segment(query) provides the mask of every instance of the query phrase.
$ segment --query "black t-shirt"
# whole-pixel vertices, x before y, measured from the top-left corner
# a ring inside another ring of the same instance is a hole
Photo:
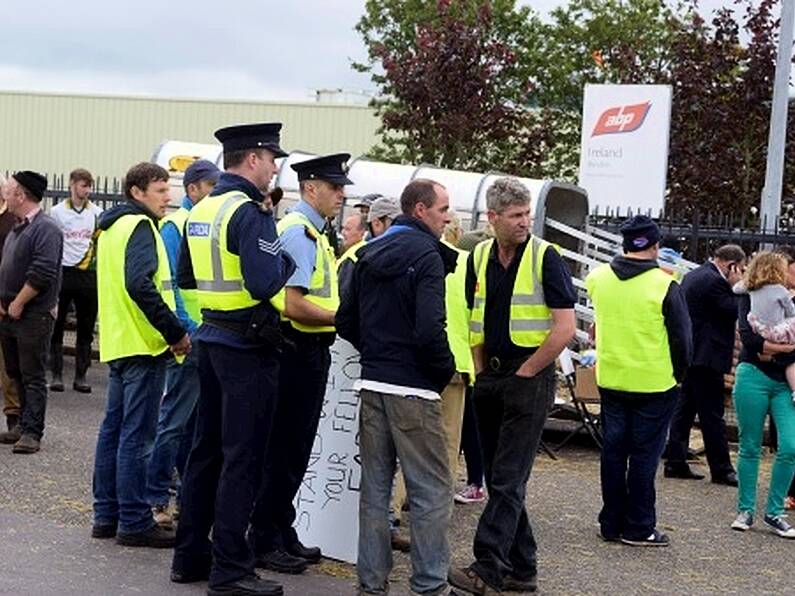
[[[504,360],[519,359],[530,355],[537,349],[517,346],[510,340],[510,304],[514,286],[522,256],[530,239],[518,247],[515,256],[506,269],[499,261],[496,240],[489,254],[486,274],[487,296],[484,315],[485,349],[487,357],[497,357]],[[551,309],[572,309],[576,301],[576,293],[573,285],[569,268],[556,250],[550,246],[545,252],[542,265],[542,284],[546,305]],[[469,309],[473,306],[477,278],[474,266],[474,252],[469,257],[467,266],[466,297]]]

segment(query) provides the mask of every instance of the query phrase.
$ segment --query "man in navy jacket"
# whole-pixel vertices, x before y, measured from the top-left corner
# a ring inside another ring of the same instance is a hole
[[[414,593],[442,593],[447,587],[449,549],[446,536],[453,496],[442,423],[440,394],[456,370],[445,332],[445,275],[455,269],[457,253],[443,245],[439,239],[448,220],[449,198],[444,186],[422,179],[411,182],[400,196],[402,213],[385,234],[361,248],[348,293],[344,298],[335,320],[339,335],[351,342],[361,352],[361,405],[360,424],[361,478],[359,551],[357,567],[360,589],[364,594],[385,592],[392,563],[388,510],[396,457],[400,459],[406,481],[412,515],[412,568],[411,587]]]

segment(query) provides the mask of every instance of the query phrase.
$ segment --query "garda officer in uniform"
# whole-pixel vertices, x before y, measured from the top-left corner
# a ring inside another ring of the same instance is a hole
[[[525,507],[526,487],[548,411],[553,402],[555,390],[554,361],[575,333],[574,303],[576,298],[567,266],[552,245],[530,234],[530,191],[515,178],[499,178],[488,190],[486,196],[489,221],[496,237],[478,244],[469,258],[467,276],[467,300],[472,308],[470,323],[470,341],[476,373],[473,400],[482,448],[489,499],[479,521],[474,543],[475,562],[466,569],[451,569],[449,580],[455,586],[471,593],[482,594],[497,591],[536,591],[536,544]]]
[[[276,405],[279,359],[278,315],[268,301],[281,290],[295,268],[293,262],[282,250],[271,211],[261,203],[272,177],[278,170],[274,158],[287,156],[279,145],[280,123],[233,126],[216,131],[215,136],[223,145],[225,171],[211,194],[192,208],[186,226],[178,273],[180,289],[195,290],[203,321],[193,337],[199,346],[200,397],[197,406],[195,435],[183,482],[177,540],[172,568],[172,581],[183,583],[209,578],[209,594],[282,594],[281,585],[259,578],[254,572],[254,558],[245,536],[261,475],[264,455]],[[212,545],[207,538],[212,527]]]
[[[669,538],[656,529],[655,496],[654,480],[679,392],[677,383],[684,377],[692,352],[691,326],[686,303],[678,283],[658,266],[660,231],[648,216],[638,215],[621,225],[624,254],[590,272],[585,281],[595,312],[597,362],[596,378],[601,398],[601,414],[604,441],[601,458],[601,475],[603,506],[599,516],[602,539],[638,546],[668,546]]]
[[[329,347],[335,339],[334,319],[339,302],[334,252],[325,234],[326,220],[339,214],[344,198],[344,186],[352,183],[346,176],[349,154],[334,154],[290,165],[298,174],[301,200],[277,225],[284,250],[296,261],[296,269],[283,292],[274,303],[281,312],[282,330],[289,343],[283,353],[279,381],[279,403],[274,423],[274,430],[266,459],[263,483],[253,515],[250,536],[260,566],[280,572],[299,573],[311,562],[317,562],[321,555],[319,548],[302,546],[293,527],[296,513],[292,503],[305,473],[316,434],[325,393],[330,362]]]

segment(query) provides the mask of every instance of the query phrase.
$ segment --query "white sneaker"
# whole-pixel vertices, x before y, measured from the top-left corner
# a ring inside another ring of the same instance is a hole
[[[731,524],[731,528],[738,531],[746,531],[752,526],[753,522],[753,513],[749,511],[740,511],[737,516],[733,523]]]
[[[789,525],[784,515],[775,516],[765,515],[764,518],[764,523],[768,528],[779,536],[790,539],[795,539],[795,528]]]

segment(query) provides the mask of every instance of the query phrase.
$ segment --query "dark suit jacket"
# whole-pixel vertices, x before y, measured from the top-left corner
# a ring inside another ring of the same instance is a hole
[[[728,282],[710,261],[684,276],[682,287],[688,307],[692,324],[694,351],[692,366],[705,366],[726,374],[731,368],[735,337],[735,329],[738,313],[738,299]]]

